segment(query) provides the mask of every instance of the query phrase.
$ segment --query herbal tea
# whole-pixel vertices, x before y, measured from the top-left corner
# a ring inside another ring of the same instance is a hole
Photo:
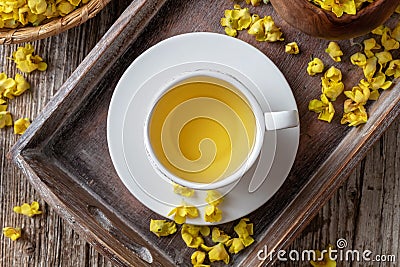
[[[256,133],[256,120],[252,110],[246,100],[237,93],[221,84],[208,81],[198,81],[187,82],[173,87],[159,99],[154,108],[149,121],[148,135],[154,153],[160,163],[172,174],[186,180],[201,183],[210,183],[233,174],[246,160],[254,145]]]

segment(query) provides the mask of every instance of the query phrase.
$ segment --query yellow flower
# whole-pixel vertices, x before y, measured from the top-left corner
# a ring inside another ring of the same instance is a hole
[[[213,205],[216,206],[223,202],[223,197],[219,191],[215,190],[208,190],[207,192],[206,201],[209,205]]]
[[[384,31],[386,31],[387,27],[383,25],[381,25],[379,26],[370,32],[377,35],[383,35]]]
[[[207,222],[218,222],[222,220],[222,210],[221,210],[216,206],[212,205],[208,205],[207,207],[206,205],[204,219]]]
[[[12,118],[10,112],[6,111],[0,111],[0,129],[5,127],[7,126],[11,126],[12,124]]]
[[[377,59],[379,64],[383,67],[387,64],[386,63],[390,62],[393,58],[392,59],[392,54],[390,52],[386,51],[381,51],[383,52],[379,52],[374,55],[378,58]]]
[[[215,226],[212,230],[212,241],[215,243],[226,243],[230,238],[231,237],[223,232],[223,231],[216,227]]]
[[[343,54],[339,46],[336,42],[330,41],[332,42],[329,42],[328,48],[325,50],[329,55],[335,62],[339,62],[341,61],[341,57]]]
[[[191,262],[194,266],[198,266],[204,262],[206,255],[206,253],[202,251],[195,251],[191,256]]]
[[[368,82],[368,83],[370,89],[375,90],[381,89],[385,90],[391,87],[392,83],[391,81],[386,81],[386,75],[380,71]],[[366,83],[367,85],[367,82],[365,82]]]
[[[347,122],[349,126],[357,126],[361,124],[366,123],[368,119],[368,116],[365,107],[361,104],[352,105],[347,102],[346,103],[347,99],[345,102],[345,111],[352,110],[344,114],[341,120],[341,124],[346,124]]]
[[[193,206],[181,205],[183,206],[179,206],[170,211],[168,215],[169,216],[174,214],[174,221],[179,224],[183,224],[186,220],[186,217],[193,218],[194,218],[198,217],[199,213],[197,208]]]
[[[3,112],[7,110],[7,102],[4,100],[0,98],[0,112]]]
[[[173,183],[173,187],[174,193],[187,197],[192,197],[194,195],[195,191],[194,189],[188,188],[175,183]]]
[[[315,261],[310,261],[311,265],[315,267],[336,267],[336,261],[330,258],[332,255],[333,257],[331,250],[332,252],[333,246],[331,245],[329,245],[327,249],[327,250],[323,251],[325,252],[322,256],[322,253],[318,250],[314,251],[317,253],[315,253],[317,258]]]
[[[228,248],[229,246],[229,252],[235,254],[236,254],[245,248],[244,244],[243,243],[240,239],[241,238],[234,238],[229,240],[225,243]]]
[[[366,62],[367,62],[365,66],[363,66],[363,69],[364,75],[367,79],[368,80],[372,79],[376,71],[377,58],[374,56],[369,58],[368,58]]]
[[[209,229],[208,227],[197,226],[188,224],[183,224],[181,230],[181,236],[184,241],[188,247],[193,248],[197,248],[204,243],[202,236],[205,236],[204,234],[208,233],[209,235]],[[208,228],[208,231],[206,229]],[[202,235],[201,237],[200,234]]]
[[[342,76],[342,74],[340,70],[332,66],[332,67],[327,70],[324,74],[324,77],[321,78],[322,86],[322,93],[332,100],[330,101],[335,101],[338,96],[342,93],[344,89],[344,85],[342,81],[341,82]]]
[[[30,44],[28,44],[24,46],[26,47],[19,47],[18,46],[17,51],[13,52],[13,55],[12,60],[16,63],[16,67],[21,71],[27,73],[29,73],[37,69],[37,70],[44,71],[47,69],[47,65],[40,56],[36,55],[33,55],[34,51],[34,47]]]
[[[376,50],[381,48],[381,47],[376,41],[374,38],[370,38],[363,41],[364,47],[364,51],[365,55],[369,58],[374,56],[374,53],[370,50]]]
[[[389,65],[384,73],[388,76],[394,76],[394,78],[396,78],[400,77],[400,61],[399,59],[395,59],[395,60],[390,61]]]
[[[352,91],[345,91],[344,94],[353,101],[357,103],[358,104],[365,104],[368,100],[370,96],[370,89],[362,84],[361,82],[359,85],[352,88]]]
[[[260,5],[261,1],[262,0],[246,0],[246,3],[249,4],[251,3],[253,6],[257,6]]]
[[[224,261],[225,264],[229,264],[230,258],[230,257],[222,243],[218,243],[217,245],[213,246],[211,250],[208,253],[209,259],[211,262],[218,261]]]
[[[30,123],[30,119],[28,118],[20,118],[14,122],[14,134],[17,134],[22,135],[26,130],[29,127]]]
[[[22,214],[27,216],[32,217],[36,215],[42,214],[42,211],[39,210],[40,206],[38,202],[34,201],[31,204],[25,203],[24,204],[20,206],[16,206],[13,208],[14,212],[19,213],[17,214]]]
[[[332,104],[324,94],[322,94],[320,98],[322,99],[320,100],[314,99],[310,101],[308,108],[311,111],[315,111],[313,112],[319,113],[318,119],[321,120],[326,121],[330,123],[334,115],[335,111],[335,110]]]
[[[255,36],[257,41],[266,41],[268,42],[283,41],[282,33],[279,27],[276,26],[274,21],[271,16],[265,16],[264,18],[260,19],[259,19],[253,23],[248,31],[249,34]]]
[[[11,78],[8,78],[6,74],[4,73],[0,73],[0,97],[9,98],[7,99],[12,99],[14,98],[14,94],[16,90],[17,86],[17,84],[15,80]]]
[[[9,238],[14,241],[21,237],[21,228],[5,227],[4,229],[3,227],[3,232],[4,236],[8,237]]]
[[[313,76],[317,74],[318,73],[322,73],[324,68],[324,65],[322,61],[318,58],[313,58],[313,60],[308,63],[307,72],[310,76]]]
[[[296,42],[292,42],[285,45],[285,52],[289,54],[299,54],[300,51],[297,43]]]
[[[47,8],[47,4],[45,0],[27,0],[27,2],[28,6],[33,14],[41,14],[45,12]]]
[[[313,2],[315,2],[319,3],[321,7],[322,8],[326,10],[331,11],[338,17],[340,17],[345,13],[353,15],[356,14],[357,9],[354,0],[323,0],[319,1],[317,0]]]
[[[394,28],[391,33],[391,37],[398,41],[400,41],[400,22],[398,22]]]
[[[152,232],[159,237],[163,236],[167,236],[176,232],[177,230],[177,228],[175,222],[168,222],[165,220],[155,220],[151,219],[150,224],[150,231]]]
[[[246,247],[253,243],[254,241],[254,239],[250,236],[253,235],[253,224],[251,223],[246,223],[250,220],[246,218],[244,218],[240,220],[240,221],[234,228],[234,230],[237,234],[239,238],[242,242],[245,247]]]
[[[384,31],[382,36],[381,38],[381,42],[383,46],[386,51],[399,49],[400,45],[398,41],[391,37],[390,30],[391,29],[388,29]]]
[[[252,21],[252,16],[251,18],[250,12],[248,8],[243,8],[243,9],[238,5],[234,5],[234,9],[232,10],[225,10],[225,17],[221,18],[220,22],[221,26],[223,26],[227,35],[234,37],[237,35],[237,30],[240,30],[247,29],[250,25]]]
[[[362,67],[366,65],[366,57],[363,53],[359,52],[358,52],[354,54],[350,57],[351,63],[354,65],[358,65],[356,66]]]
[[[30,89],[30,85],[25,79],[22,75],[17,73],[14,79],[16,83],[16,89],[13,93],[14,96],[18,96],[25,92],[26,90]]]

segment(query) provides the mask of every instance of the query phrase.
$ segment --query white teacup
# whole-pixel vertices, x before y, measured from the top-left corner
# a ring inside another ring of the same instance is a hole
[[[233,76],[217,71],[204,69],[183,73],[158,90],[158,94],[151,105],[146,118],[144,130],[145,144],[149,159],[157,172],[176,183],[189,188],[206,190],[220,188],[238,181],[249,169],[255,162],[259,155],[264,142],[265,131],[272,131],[286,128],[295,127],[299,124],[298,112],[294,110],[271,112],[263,112],[258,102],[246,86]]]

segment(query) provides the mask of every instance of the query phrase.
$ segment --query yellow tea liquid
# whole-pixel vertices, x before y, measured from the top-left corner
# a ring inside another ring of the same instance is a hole
[[[148,132],[151,145],[157,158],[169,172],[185,180],[201,183],[210,183],[228,176],[235,172],[246,160],[254,145],[256,132],[256,123],[254,115],[247,101],[237,93],[220,84],[206,81],[194,81],[182,84],[171,89],[159,99],[154,108],[150,118]]]

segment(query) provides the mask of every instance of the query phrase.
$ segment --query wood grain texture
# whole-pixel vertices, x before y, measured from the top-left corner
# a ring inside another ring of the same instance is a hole
[[[154,266],[187,266],[191,250],[180,251],[184,244],[178,236],[159,239],[148,233],[148,220],[156,216],[129,194],[117,177],[107,152],[105,129],[106,107],[118,78],[131,61],[152,45],[170,36],[191,31],[211,31],[222,32],[217,20],[224,9],[231,8],[231,2],[217,3],[210,1],[169,1],[164,5],[164,1],[134,1],[114,27],[83,63],[71,74],[102,34],[95,24],[86,24],[74,30],[72,44],[65,39],[58,45],[73,45],[71,51],[66,47],[57,49],[58,58],[66,58],[61,63],[53,59],[57,66],[50,75],[37,74],[36,86],[44,90],[45,98],[39,107],[33,100],[42,98],[42,94],[26,100],[26,106],[37,109],[35,116],[68,76],[73,75],[51,101],[45,112],[40,115],[26,135],[19,140],[19,146],[24,147],[22,155],[18,149],[13,152],[28,178],[51,208],[46,206],[46,214],[55,210],[82,236],[119,266],[142,266],[150,255]],[[398,113],[398,94],[387,91],[380,100],[380,105],[371,105],[371,123],[367,126],[352,130],[338,124],[339,118],[330,125],[317,121],[314,114],[307,111],[307,104],[310,99],[319,96],[319,79],[307,79],[296,71],[304,69],[310,56],[317,51],[323,51],[326,43],[300,34],[279,19],[270,6],[259,12],[272,15],[283,29],[287,40],[297,40],[302,48],[302,55],[294,58],[283,53],[283,44],[257,43],[244,33],[239,36],[257,47],[270,57],[284,73],[294,91],[302,119],[302,143],[293,171],[286,184],[275,197],[250,217],[256,224],[256,234],[257,242],[252,248],[235,257],[233,265],[252,266],[261,263],[254,258],[258,250],[267,243],[279,247],[287,246],[341,184],[358,161],[367,150]],[[50,266],[86,266],[98,261],[102,264],[102,258],[97,256],[84,242],[72,248],[68,241],[74,234],[62,236],[63,231],[58,228],[44,237],[56,219],[46,222],[45,230],[34,232],[41,241],[35,242],[35,247],[47,247],[30,263],[35,264],[45,263],[50,254],[43,251],[49,251],[55,256],[48,259]],[[9,212],[15,201],[6,201],[2,210],[8,211],[8,223],[18,216]],[[42,54],[52,46],[51,40],[59,40],[63,35],[41,42]],[[362,74],[354,70],[354,75],[345,75],[345,83],[354,83]],[[312,242],[334,242],[337,237],[330,232],[323,241],[316,237]],[[342,41],[345,54],[349,55],[357,49]],[[158,11],[158,14],[142,32],[141,25]],[[10,146],[15,140],[8,129],[6,141]],[[95,36],[93,42],[79,41],[88,34]],[[17,192],[25,192],[15,185],[22,176],[12,182]],[[299,200],[297,206],[289,201],[295,197]],[[11,169],[5,173],[11,177],[16,170]],[[23,244],[1,239],[10,245]],[[231,232],[232,223],[222,227]],[[327,55],[320,53],[321,58],[329,62]],[[75,233],[63,223],[59,228],[68,228],[70,233]],[[292,219],[300,220],[295,224],[287,224]],[[391,205],[386,205],[385,210],[390,214]],[[388,215],[388,222],[398,218]],[[281,233],[285,233],[284,240],[278,240]],[[106,17],[115,18],[111,10]],[[325,230],[327,221],[319,224]],[[300,212],[305,208],[309,208],[307,214]],[[343,159],[349,163],[343,168]],[[311,193],[316,196],[308,202]],[[204,14],[205,7],[212,11]],[[275,224],[286,219],[281,226]],[[9,263],[24,264],[20,262],[12,262],[9,257]],[[175,16],[178,9],[182,16]],[[8,250],[2,247],[5,256]],[[323,165],[328,159],[331,164]],[[181,17],[189,18],[182,22]],[[349,67],[348,63],[339,66]],[[315,150],[306,149],[312,146]],[[389,244],[397,244],[395,240]]]
[[[315,37],[336,40],[354,38],[368,33],[372,30],[381,25],[388,19],[400,3],[400,1],[396,0],[387,1],[385,0],[376,0],[367,6],[358,11],[356,15],[343,14],[339,19],[333,12],[324,10],[313,4],[308,0],[270,0],[279,15],[287,22],[294,27],[305,33]]]

